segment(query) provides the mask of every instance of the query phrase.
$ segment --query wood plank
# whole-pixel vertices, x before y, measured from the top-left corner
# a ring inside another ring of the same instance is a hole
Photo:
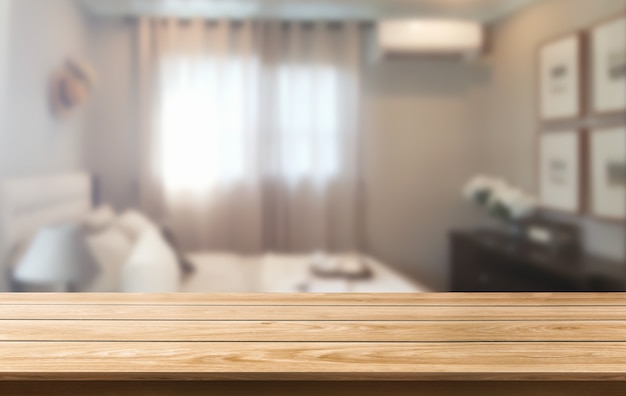
[[[187,293],[165,294],[124,294],[120,293],[108,294],[84,293],[0,293],[0,304],[33,304],[37,305],[48,304],[84,304],[165,305],[328,305],[332,306],[341,305],[458,305],[466,306],[493,305],[504,305],[508,306],[553,304],[560,305],[626,305],[626,293],[426,293],[404,294],[397,293],[361,294],[340,294],[336,293],[322,294],[289,294],[285,293],[245,294],[199,294]]]
[[[310,382],[306,381],[290,382],[198,382],[194,381],[174,382],[88,382],[0,382],[0,395],[41,396],[45,393],[46,396],[70,396],[74,395],[105,396],[245,396],[258,395],[285,396],[418,396],[584,396],[623,396],[626,383],[614,382],[464,382],[339,382]]]
[[[0,298],[0,387],[3,380],[238,380],[361,381],[365,380],[458,381],[583,381],[626,381],[626,306],[623,294],[561,295],[543,294],[517,295],[520,299],[504,295],[457,295],[441,298],[436,295],[399,295],[407,298],[397,300],[398,295],[363,295],[362,299],[349,295],[267,295],[260,301],[250,300],[250,295],[173,295],[139,296],[139,300],[127,295],[87,295],[91,303],[79,302],[80,295],[20,295],[17,302]],[[265,394],[303,394],[292,387]],[[259,388],[242,387],[241,394],[259,393]],[[400,395],[384,387],[377,394]],[[333,394],[315,385],[315,394]],[[206,395],[208,383],[196,383]],[[562,383],[558,389],[580,390]],[[233,387],[219,389],[229,396]],[[168,388],[155,388],[155,395]],[[513,394],[500,388],[500,394]],[[474,298],[475,304],[466,303]]]
[[[0,341],[66,341],[165,342],[240,342],[314,342],[322,340],[326,342],[442,342],[533,341],[537,342],[560,341],[595,341],[626,342],[626,321],[549,321],[530,322],[526,321],[442,322],[358,322],[336,321],[329,322],[221,321],[61,321],[0,321]]]
[[[560,342],[542,343],[324,343],[201,343],[136,343],[4,342],[0,351],[0,380],[26,380],[37,379],[60,380],[185,380],[335,380],[468,380],[487,381],[502,380],[529,381],[536,380],[557,381],[605,380],[626,381],[626,343],[587,342],[567,343]]]
[[[333,320],[352,321],[401,321],[464,320],[468,321],[493,320],[521,320],[532,321],[547,320],[574,321],[597,320],[626,320],[626,307],[617,309],[611,306],[560,306],[556,305],[507,307],[495,306],[325,306],[205,306],[103,305],[0,305],[0,320],[36,319],[43,320],[56,320],[60,319],[77,320],[184,320],[188,321],[199,320],[287,321],[329,321]]]

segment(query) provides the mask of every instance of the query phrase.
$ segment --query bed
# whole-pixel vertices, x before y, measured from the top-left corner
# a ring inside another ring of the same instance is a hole
[[[327,278],[316,276],[310,269],[311,255],[291,255],[271,253],[258,256],[244,256],[226,253],[203,253],[191,253],[189,257],[196,267],[196,273],[188,279],[182,282],[181,291],[185,292],[248,293],[278,292],[285,293],[309,292],[324,293],[332,292],[339,293],[363,293],[392,292],[407,293],[425,291],[426,288],[392,270],[388,266],[373,258],[359,255],[344,255],[344,259],[365,260],[373,275],[367,279]]]
[[[268,293],[321,292],[352,293],[427,292],[428,288],[394,270],[388,265],[372,257],[356,253],[324,254],[325,260],[359,265],[367,269],[369,277],[323,276],[312,270],[315,256],[319,261],[319,254],[282,254],[270,252],[257,255],[242,255],[229,252],[194,252],[182,255],[182,260],[191,264],[193,270],[185,274],[179,266],[180,258],[175,250],[169,247],[155,227],[149,227],[138,211],[127,211],[115,219],[131,238],[122,255],[100,254],[93,246],[107,242],[110,249],[113,236],[110,226],[104,231],[85,236],[85,243],[91,248],[99,269],[94,278],[76,287],[77,292],[119,292],[152,293],[182,292],[195,293]],[[102,221],[102,211],[92,207],[91,176],[85,173],[76,173],[5,181],[2,185],[0,204],[2,271],[5,276],[0,277],[0,291],[12,290],[10,279],[20,256],[40,229],[61,224],[83,224],[87,219],[99,216],[98,221]]]

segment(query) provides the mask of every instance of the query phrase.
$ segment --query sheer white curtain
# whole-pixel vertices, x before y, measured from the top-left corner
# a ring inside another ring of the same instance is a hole
[[[357,25],[300,24],[148,20],[139,23],[140,128],[142,132],[142,204],[149,213],[169,222],[186,248],[255,252],[263,250],[293,251],[355,249],[359,243],[357,190],[358,182],[359,33]]]

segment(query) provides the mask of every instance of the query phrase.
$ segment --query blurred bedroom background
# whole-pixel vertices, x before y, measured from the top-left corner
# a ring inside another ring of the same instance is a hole
[[[155,292],[352,292],[501,291],[626,291],[626,2],[622,0],[51,0],[0,0],[0,291]]]

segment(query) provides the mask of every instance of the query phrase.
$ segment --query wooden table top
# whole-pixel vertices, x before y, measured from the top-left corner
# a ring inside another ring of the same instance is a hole
[[[626,293],[604,294],[385,294],[371,295],[311,294],[171,295],[35,294],[0,294],[0,380],[311,380],[364,380],[579,381],[626,381]]]

